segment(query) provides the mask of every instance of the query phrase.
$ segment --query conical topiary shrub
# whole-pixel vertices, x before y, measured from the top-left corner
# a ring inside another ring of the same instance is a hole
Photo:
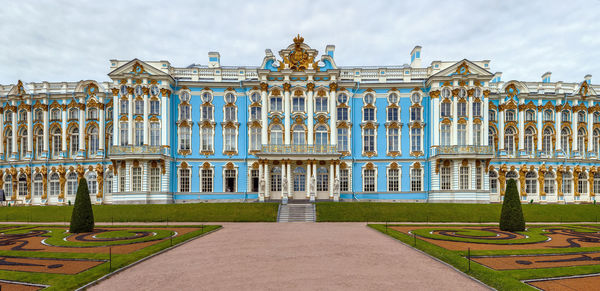
[[[512,232],[517,231],[525,231],[525,221],[520,200],[519,195],[515,179],[509,179],[507,183],[506,191],[502,207],[500,221],[500,229],[504,231],[508,231]]]
[[[77,233],[92,232],[94,228],[94,221],[93,212],[86,179],[82,177],[79,181],[76,197],[71,219],[70,228],[70,233]]]

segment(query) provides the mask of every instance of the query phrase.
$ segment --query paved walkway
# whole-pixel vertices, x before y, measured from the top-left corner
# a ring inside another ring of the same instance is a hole
[[[92,290],[303,290],[485,290],[485,287],[443,264],[359,223],[226,223],[221,230],[178,247],[124,271],[94,286]]]

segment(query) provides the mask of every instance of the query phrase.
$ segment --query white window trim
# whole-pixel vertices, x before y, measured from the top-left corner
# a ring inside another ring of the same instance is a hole
[[[365,171],[367,170],[366,165],[362,167],[362,192],[367,193],[376,193],[378,190],[378,179],[377,181],[378,173],[378,168],[376,167],[373,168],[374,172],[374,191],[365,191],[365,187],[366,183],[365,182],[366,178]],[[349,188],[352,189],[352,187]]]
[[[222,183],[222,188],[224,193],[234,193],[238,192],[239,174],[239,167],[235,166],[232,170],[234,170],[235,172],[235,182],[233,192],[226,192],[226,179],[225,174],[226,170],[230,170],[232,169],[228,169],[225,167],[222,168],[222,178],[223,176]],[[251,180],[250,172],[248,172],[248,178]],[[213,186],[214,184],[214,177],[213,179]],[[214,176],[214,170],[213,172],[213,178]],[[259,178],[259,184],[260,182],[260,176]],[[214,186],[213,189],[214,191]]]
[[[402,168],[399,164],[397,169],[398,171],[398,191],[392,191],[395,192],[402,192]],[[389,164],[386,168],[386,191],[389,192],[393,192],[389,189],[390,179],[390,171],[393,170],[390,166]],[[375,180],[377,180],[377,174],[376,172]]]
[[[420,168],[417,170],[420,170],[421,174],[420,177],[421,189],[420,191],[416,191],[417,193],[424,192],[425,192],[424,188],[424,168],[423,164],[420,164]],[[409,169],[409,191],[412,192],[416,192],[412,190],[412,170],[415,169],[415,164],[417,163],[412,163]]]
[[[419,136],[420,141],[420,145],[418,151],[424,153],[423,146],[423,144],[424,128],[420,128],[421,133]],[[413,145],[412,132],[413,128],[410,128],[409,131],[409,140],[410,152],[414,152],[413,149]]]
[[[178,192],[183,193],[191,193],[192,191],[192,174],[193,170],[191,166],[189,164],[188,167],[186,169],[189,170],[189,188],[190,192],[182,192],[181,189],[181,171],[185,169],[183,168],[180,166],[177,167],[177,178]]]
[[[204,193],[214,193],[215,191],[215,167],[216,166],[212,165],[208,168],[205,168],[201,166],[198,172],[199,180],[199,192]],[[204,191],[203,187],[202,174],[204,170],[211,170],[212,174],[211,180],[212,182],[212,191],[208,192],[209,191]],[[191,189],[191,184],[190,187]]]

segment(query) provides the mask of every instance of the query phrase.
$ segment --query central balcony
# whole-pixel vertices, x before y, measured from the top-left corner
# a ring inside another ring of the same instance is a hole
[[[268,145],[262,145],[261,150],[255,154],[258,156],[265,158],[278,158],[285,157],[291,159],[299,159],[297,160],[313,157],[323,159],[337,159],[342,155],[337,150],[337,145],[278,145],[270,144]]]
[[[491,146],[460,145],[453,146],[444,146],[432,147],[430,150],[430,155],[432,158],[441,157],[453,157],[476,158],[481,159],[488,158],[492,158],[494,155],[493,147]]]
[[[124,157],[131,158],[146,158],[153,159],[165,157],[169,156],[169,148],[160,146],[138,146],[129,145],[125,146],[111,146],[109,149],[109,157],[120,158]]]

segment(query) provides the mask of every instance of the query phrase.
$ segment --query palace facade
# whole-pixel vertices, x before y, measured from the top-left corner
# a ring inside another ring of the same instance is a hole
[[[74,202],[78,179],[85,176],[94,202],[98,204],[295,200],[447,202],[501,202],[507,179],[517,179],[523,201],[545,203],[593,202],[600,191],[600,124],[599,85],[591,85],[591,76],[585,76],[581,83],[552,82],[550,73],[544,74],[539,82],[501,80],[501,73],[491,73],[490,61],[435,61],[426,67],[421,67],[421,48],[416,46],[410,54],[410,64],[399,66],[337,66],[334,57],[335,46],[328,45],[321,56],[298,36],[291,45],[279,52],[279,59],[269,49],[259,67],[221,67],[219,53],[209,52],[207,65],[173,67],[168,61],[110,60],[109,82],[98,81],[22,83],[0,86],[0,188],[11,203],[34,205],[60,205]]]

